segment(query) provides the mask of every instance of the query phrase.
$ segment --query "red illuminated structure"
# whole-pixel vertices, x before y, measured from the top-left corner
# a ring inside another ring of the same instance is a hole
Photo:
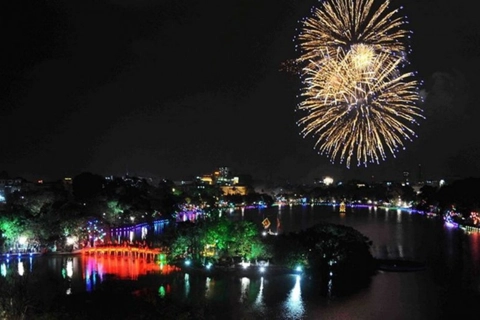
[[[167,274],[181,270],[180,268],[167,264],[165,258],[160,249],[154,249],[140,246],[124,245],[115,245],[103,245],[92,247],[86,247],[78,251],[82,254],[82,276],[85,282],[87,291],[92,291],[103,281],[105,276],[109,275],[120,279],[137,280],[139,276],[151,273]]]
[[[161,250],[157,248],[149,248],[146,246],[120,245],[107,245],[103,244],[92,247],[86,247],[79,250],[83,255],[97,256],[120,257],[124,257],[136,259],[144,259],[152,261],[156,261],[157,257],[161,252]]]

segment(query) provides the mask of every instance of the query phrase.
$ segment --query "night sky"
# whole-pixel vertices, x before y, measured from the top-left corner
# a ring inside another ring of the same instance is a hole
[[[454,179],[478,175],[480,167],[480,113],[476,99],[480,94],[480,20],[468,0],[446,1],[441,0],[393,1],[392,8],[403,5],[412,30],[410,66],[424,82],[422,89],[427,98],[422,107],[427,118],[416,131],[420,138],[406,144],[405,150],[377,165],[348,169],[315,153],[313,138],[302,139],[296,124],[299,114],[295,112],[300,83],[295,76],[279,70],[282,62],[297,57],[293,40],[302,19],[317,2],[309,0],[211,0],[207,1],[177,0],[17,0],[0,2],[0,15],[2,50],[0,85],[1,149],[0,170],[29,179],[56,179],[86,171],[104,175],[131,175],[161,177],[177,180],[211,172],[218,166],[228,166],[236,173],[251,174],[254,178],[310,182],[313,178],[329,175],[337,179],[401,179],[403,170],[411,171],[412,178],[418,177],[418,164],[422,165],[422,179]]]

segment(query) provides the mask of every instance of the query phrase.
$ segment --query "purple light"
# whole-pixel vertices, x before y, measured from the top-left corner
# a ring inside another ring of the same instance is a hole
[[[457,228],[458,226],[458,224],[456,223],[451,222],[447,221],[445,223],[446,227],[451,228]]]

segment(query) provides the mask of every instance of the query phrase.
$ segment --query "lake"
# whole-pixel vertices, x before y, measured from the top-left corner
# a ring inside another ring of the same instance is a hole
[[[0,262],[2,276],[10,272],[40,274],[63,285],[54,287],[46,285],[38,290],[62,290],[66,295],[96,290],[101,284],[113,278],[135,283],[137,289],[152,289],[162,297],[183,301],[206,300],[219,319],[447,319],[475,314],[480,296],[480,233],[467,234],[464,230],[447,228],[442,219],[400,210],[391,210],[369,207],[358,208],[348,207],[346,213],[339,213],[338,207],[328,206],[286,206],[261,209],[238,210],[229,213],[232,219],[247,219],[259,224],[266,218],[271,222],[271,232],[286,233],[301,230],[322,221],[351,226],[373,241],[372,254],[378,259],[404,259],[424,262],[427,266],[425,270],[413,272],[380,272],[373,276],[369,286],[350,295],[341,297],[321,295],[316,285],[304,276],[292,274],[269,274],[268,269],[263,273],[250,273],[246,276],[231,274],[215,274],[191,272],[187,269],[177,270],[167,265],[153,263],[141,259],[103,258],[83,257],[79,255],[63,255],[44,257],[3,258]]]

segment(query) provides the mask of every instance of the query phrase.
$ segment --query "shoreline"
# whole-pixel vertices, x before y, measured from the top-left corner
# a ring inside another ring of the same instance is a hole
[[[243,276],[250,277],[258,276],[261,277],[267,275],[286,275],[284,274],[300,275],[304,273],[303,271],[296,271],[292,269],[287,267],[277,266],[272,266],[272,265],[264,267],[258,266],[250,266],[245,268],[241,266],[227,267],[218,267],[213,266],[210,268],[203,267],[181,266],[177,264],[173,266],[178,268],[182,272],[188,273],[189,272],[193,272],[208,275],[229,275],[241,277]]]
[[[285,266],[275,265],[264,266],[256,265],[252,265],[245,267],[239,265],[231,266],[218,266],[212,265],[209,269],[205,266],[189,266],[179,263],[172,263],[171,266],[178,268],[178,271],[202,273],[207,275],[224,274],[230,274],[238,276],[262,276],[266,274],[272,275],[281,275],[285,274],[300,275],[305,273],[303,270],[299,271]],[[412,272],[425,270],[427,267],[424,263],[416,261],[397,259],[382,259],[374,258],[376,271],[393,272]],[[15,252],[9,253],[0,253],[0,261],[3,260],[39,257],[72,256],[77,256],[82,255],[82,251],[62,252],[52,252],[42,253],[38,252],[22,253]],[[157,260],[150,260],[151,263],[157,263]],[[145,258],[138,258],[140,259],[149,260]]]

